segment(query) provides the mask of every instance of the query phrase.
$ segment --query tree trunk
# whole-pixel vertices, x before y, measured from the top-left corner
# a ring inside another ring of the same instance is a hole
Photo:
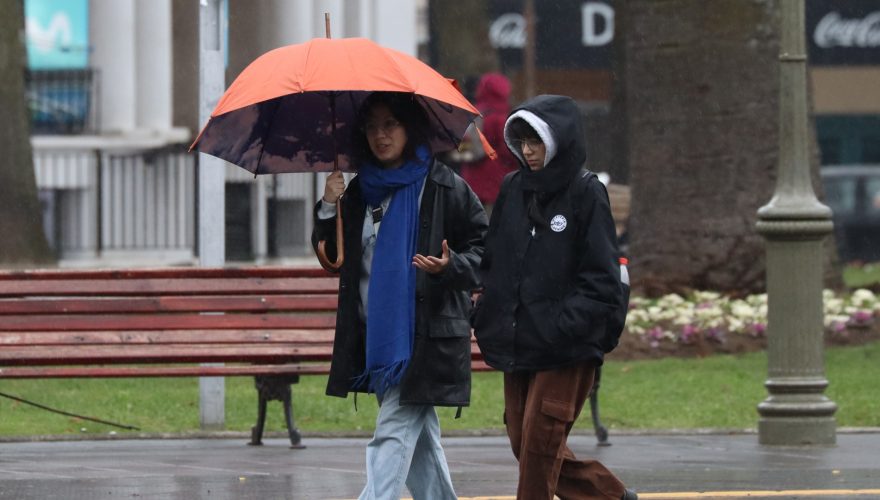
[[[462,84],[466,96],[482,74],[499,68],[495,49],[490,44],[488,33],[488,0],[476,0],[457,2],[430,0],[429,10],[432,47],[431,62],[440,73],[449,78],[454,78]]]
[[[633,285],[650,295],[699,289],[733,292],[756,292],[765,290],[765,244],[755,229],[756,211],[770,200],[777,176],[779,105],[779,9],[776,1],[715,0],[709,4],[699,0],[633,0],[623,3],[626,70],[627,126],[632,205],[630,225]],[[810,169],[818,180],[818,156],[814,147]]]
[[[5,157],[0,162],[0,199],[4,205],[0,213],[0,260],[0,267],[18,267],[51,263],[54,258],[47,244],[43,230],[41,205],[38,199],[30,139],[29,120],[24,88],[25,50],[23,42],[24,26],[23,1],[8,1],[0,3],[0,107],[4,114],[4,126],[0,128],[0,149]]]

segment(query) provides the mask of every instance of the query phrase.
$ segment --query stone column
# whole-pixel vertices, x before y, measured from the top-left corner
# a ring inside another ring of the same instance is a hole
[[[170,0],[152,0],[148,2],[137,2],[134,7],[137,20],[135,37],[136,111],[136,128],[152,131],[168,131],[172,126],[172,12]]]
[[[777,187],[770,202],[758,210],[757,230],[767,241],[768,343],[768,378],[765,384],[770,395],[759,406],[759,443],[766,445],[834,445],[836,440],[835,404],[823,394],[828,382],[824,375],[822,278],[823,262],[822,240],[832,231],[831,210],[817,200],[811,184],[808,143],[806,59],[804,32],[804,0],[781,0],[780,106],[779,159]]]
[[[91,65],[100,71],[99,116],[99,125],[102,133],[116,133],[129,132],[137,128],[135,105],[137,101],[136,64],[135,15],[136,11],[134,0],[91,0],[90,5],[90,20],[89,25],[91,44],[94,49],[90,57]]]

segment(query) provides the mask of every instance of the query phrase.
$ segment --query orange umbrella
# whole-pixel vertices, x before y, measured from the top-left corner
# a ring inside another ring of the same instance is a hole
[[[335,39],[317,38],[305,43],[282,47],[263,54],[243,70],[220,99],[209,120],[191,147],[238,165],[255,174],[268,174],[340,170],[352,171],[351,140],[358,109],[368,95],[377,91],[410,93],[424,109],[429,120],[429,140],[432,151],[437,153],[457,148],[466,130],[479,113],[452,82],[418,59],[362,38]],[[328,268],[325,256],[317,255],[326,269],[335,270],[342,262],[341,219],[337,219],[338,261]],[[483,138],[487,151],[494,152]]]
[[[452,82],[418,59],[362,38],[333,39],[317,38],[305,43],[282,47],[263,54],[242,71],[220,99],[209,120],[191,147],[238,165],[256,174],[342,170],[353,171],[349,151],[351,130],[358,107],[366,96],[375,91],[411,92],[426,111],[431,125],[431,148],[435,153],[456,149],[466,129],[479,112],[461,93]]]

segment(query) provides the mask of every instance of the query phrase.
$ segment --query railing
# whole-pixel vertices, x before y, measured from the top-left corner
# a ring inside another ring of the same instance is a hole
[[[104,252],[132,250],[143,251],[170,251],[191,255],[194,247],[195,222],[194,157],[180,146],[143,151],[106,151],[98,149],[82,149],[74,151],[34,150],[37,183],[43,195],[53,231],[49,238],[61,258],[84,256],[101,257]]]
[[[80,134],[98,131],[97,109],[99,86],[98,71],[93,69],[62,69],[60,70],[27,70],[26,75],[26,96],[31,116],[32,134]]]

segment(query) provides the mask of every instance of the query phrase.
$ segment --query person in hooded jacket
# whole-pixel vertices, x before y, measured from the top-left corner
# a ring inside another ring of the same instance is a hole
[[[340,171],[327,177],[323,198],[316,206],[312,242],[315,247],[324,239],[330,261],[336,260],[336,202],[342,195],[344,261],[340,273],[335,339],[326,394],[345,398],[350,393],[375,393],[380,405],[373,438],[367,445],[367,480],[360,499],[397,499],[405,484],[415,499],[456,499],[440,438],[440,428],[435,406],[468,407],[471,387],[470,291],[478,286],[478,271],[488,219],[478,199],[465,182],[430,153],[427,115],[409,93],[373,92],[360,108],[353,140],[357,173],[347,187]]]
[[[476,154],[477,158],[461,163],[461,175],[468,183],[483,204],[486,210],[490,215],[495,202],[504,176],[517,168],[516,160],[507,148],[502,147],[504,124],[510,111],[509,101],[511,89],[510,81],[501,73],[492,72],[484,74],[480,79],[475,94],[475,105],[482,114],[482,129],[487,141],[497,150],[497,158],[493,159],[484,153],[478,140],[473,142],[471,154]],[[471,129],[470,134],[476,134]]]
[[[598,460],[578,460],[566,444],[567,437],[592,387],[596,370],[618,339],[606,336],[606,323],[623,301],[615,228],[605,187],[596,177],[585,170],[586,150],[581,115],[574,100],[566,96],[540,95],[516,107],[505,122],[504,140],[522,167],[505,177],[489,226],[481,269],[483,290],[472,313],[472,324],[484,359],[490,366],[504,372],[504,420],[514,455],[519,461],[518,499],[536,499],[634,499],[638,497]]]

